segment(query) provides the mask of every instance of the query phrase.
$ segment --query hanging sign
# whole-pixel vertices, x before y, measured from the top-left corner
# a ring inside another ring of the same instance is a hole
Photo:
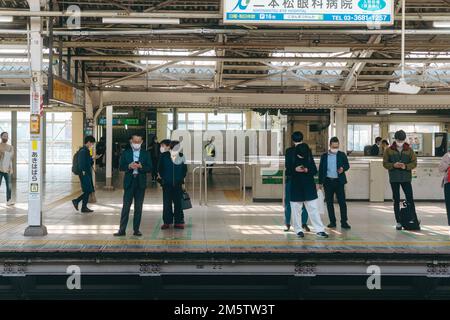
[[[223,23],[234,24],[279,24],[302,25],[366,25],[370,24],[383,25],[392,25],[394,21],[394,0],[223,0]]]

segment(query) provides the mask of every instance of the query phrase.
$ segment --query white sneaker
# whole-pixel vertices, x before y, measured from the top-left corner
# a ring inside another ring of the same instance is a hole
[[[8,200],[10,201],[7,201],[6,205],[8,206],[12,206],[16,203],[12,200]]]
[[[403,228],[401,223],[397,223],[396,225],[396,229],[398,230],[402,230],[402,228]]]

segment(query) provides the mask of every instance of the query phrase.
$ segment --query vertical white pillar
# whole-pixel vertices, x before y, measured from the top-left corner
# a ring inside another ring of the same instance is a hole
[[[13,174],[12,178],[17,180],[17,133],[18,135],[17,128],[18,125],[17,120],[17,111],[12,111],[11,114],[11,145],[12,145],[14,149],[13,168]]]
[[[113,190],[112,181],[112,162],[113,130],[112,131],[113,124],[113,106],[109,104],[106,108],[106,181],[105,190]]]
[[[335,110],[335,118],[336,132],[335,134],[338,138],[340,142],[340,150],[346,152],[347,150],[347,109],[341,108]]]
[[[28,213],[28,226],[23,234],[26,236],[42,236],[47,235],[47,228],[43,225],[42,206],[42,159],[43,125],[42,116],[43,118],[42,67],[43,58],[42,51],[42,29],[40,17],[30,17],[30,47],[29,47],[31,63],[30,109],[30,135],[29,158]],[[40,0],[28,0],[31,11],[40,11]]]

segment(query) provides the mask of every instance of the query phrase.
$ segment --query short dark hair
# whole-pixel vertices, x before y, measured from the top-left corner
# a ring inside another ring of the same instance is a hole
[[[297,143],[302,142],[304,137],[302,132],[298,131],[297,131],[292,134],[292,138],[293,142]]]
[[[90,136],[86,136],[84,139],[84,144],[91,143],[95,143],[96,140],[95,139],[92,135],[88,135]]]
[[[380,142],[381,140],[382,142],[382,138],[380,137],[376,137],[375,142],[376,143]]]
[[[332,137],[330,140],[330,145],[334,143],[339,143],[339,141],[338,137]]]
[[[383,143],[389,145],[389,142],[386,140],[382,140],[382,145]]]
[[[174,140],[170,142],[170,149],[172,149],[178,145],[180,144],[180,142],[176,140]]]
[[[165,139],[160,142],[161,145],[165,145],[170,146],[171,142],[171,140],[169,139]]]
[[[130,139],[132,139],[134,137],[139,137],[143,139],[143,136],[141,134],[137,133],[133,133],[132,135],[131,133]]]
[[[8,134],[8,132],[4,131],[6,132],[2,132],[0,135],[1,138],[4,134]]]
[[[406,139],[406,135],[405,131],[401,130],[400,130],[396,132],[395,131],[394,138],[394,139],[402,141],[405,141]]]

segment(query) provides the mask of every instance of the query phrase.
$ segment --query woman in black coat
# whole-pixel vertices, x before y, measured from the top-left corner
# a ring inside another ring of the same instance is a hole
[[[287,174],[292,177],[290,194],[291,196],[291,206],[293,214],[294,229],[298,236],[303,238],[304,234],[302,230],[301,215],[303,204],[305,206],[317,235],[320,237],[327,238],[328,236],[325,232],[325,228],[321,220],[319,210],[318,212],[319,204],[316,185],[314,179],[314,177],[318,171],[312,155],[312,153],[307,144],[303,143],[298,143],[295,147],[295,152],[293,152],[291,157],[287,159],[286,168]]]

